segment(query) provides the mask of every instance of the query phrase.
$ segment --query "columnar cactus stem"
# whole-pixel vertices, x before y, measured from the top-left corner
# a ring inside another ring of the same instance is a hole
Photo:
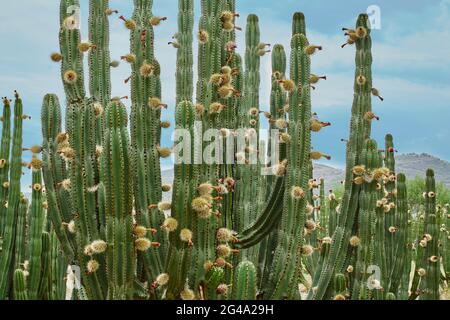
[[[71,212],[71,202],[69,188],[62,186],[63,181],[68,182],[68,175],[65,162],[58,153],[61,149],[61,143],[65,138],[65,134],[61,134],[62,127],[61,122],[61,108],[57,95],[49,94],[44,97],[41,114],[42,131],[43,139],[42,153],[43,167],[43,175],[45,183],[46,197],[48,204],[48,216],[54,227],[55,232],[61,244],[61,248],[68,262],[75,258],[75,242],[74,235],[68,227],[73,219]]]
[[[175,166],[172,203],[174,204],[172,208],[172,217],[176,219],[178,223],[178,228],[169,234],[170,246],[167,261],[167,270],[169,274],[169,283],[166,297],[169,299],[175,299],[179,297],[180,292],[184,289],[189,271],[192,257],[193,246],[199,245],[192,238],[192,229],[195,232],[203,232],[195,227],[198,223],[197,213],[192,209],[192,201],[196,197],[200,171],[200,165],[185,163],[181,163],[178,161],[192,161],[194,157],[195,149],[193,141],[184,141],[180,143],[186,143],[181,155],[175,154],[178,160]],[[176,129],[188,131],[191,137],[194,137],[195,108],[190,101],[184,101],[177,106],[176,115]]]
[[[39,285],[38,294],[38,299],[43,300],[48,300],[48,287],[50,283],[51,262],[50,259],[51,259],[50,236],[48,232],[42,232],[41,237],[42,248],[41,261],[41,277]]]
[[[9,185],[9,166],[11,146],[11,110],[10,101],[4,96],[3,101],[2,129],[2,133],[0,155],[0,222],[0,236],[3,237],[3,233],[5,226],[5,222],[7,209],[6,205],[8,197],[8,188],[4,187]]]
[[[236,150],[245,155],[246,161],[252,162],[248,164],[238,164],[237,169],[238,170],[236,188],[236,215],[243,218],[236,219],[237,224],[234,227],[238,232],[249,226],[256,220],[260,206],[260,197],[264,190],[261,184],[261,168],[258,155],[259,149],[259,98],[260,76],[260,57],[259,53],[261,50],[265,51],[265,45],[260,43],[260,34],[258,17],[255,15],[249,15],[247,20],[246,37],[246,67],[244,81],[244,102],[239,115],[239,128],[246,130],[253,130],[253,139],[248,139],[251,141],[256,139],[256,144],[250,144],[251,148],[257,148],[248,152],[244,150]],[[258,262],[259,245],[255,245],[242,253],[244,257],[257,264]]]
[[[375,178],[370,182],[365,182],[362,186],[359,202],[360,209],[358,217],[358,232],[350,238],[350,245],[355,248],[356,259],[355,270],[355,274],[352,293],[352,299],[366,300],[370,298],[371,294],[368,289],[377,291],[382,289],[380,279],[375,279],[378,283],[371,284],[373,288],[368,288],[367,281],[368,281],[367,268],[373,264],[373,253],[376,219],[376,213],[377,185],[381,180]],[[376,142],[372,140],[367,140],[361,157],[362,162],[368,174],[373,174],[373,172],[381,167],[381,159],[378,151]]]
[[[135,25],[131,30],[130,46],[133,59],[131,63],[132,70],[131,81],[131,98],[132,102],[131,115],[131,135],[133,175],[135,180],[135,188],[134,193],[136,217],[137,223],[147,228],[158,228],[164,223],[164,213],[154,206],[162,200],[161,172],[160,163],[161,123],[161,108],[165,107],[161,100],[160,66],[154,55],[154,31],[151,21],[153,0],[135,0],[132,20]],[[152,240],[161,244],[161,248],[151,248],[138,256],[143,258],[147,281],[152,281],[162,272],[164,255],[167,240],[167,236],[162,232],[158,232]]]
[[[280,228],[284,231],[278,234],[277,247],[275,251],[271,274],[267,288],[267,297],[271,299],[287,298],[292,299],[298,297],[297,280],[301,271],[301,260],[302,254],[307,254],[303,247],[303,237],[306,218],[306,202],[305,194],[308,187],[311,140],[310,121],[311,117],[310,78],[310,57],[307,51],[309,44],[307,38],[301,34],[295,34],[291,42],[291,80],[295,84],[289,96],[289,116],[288,133],[292,139],[287,148],[287,160],[288,166],[286,179],[286,187],[284,193],[283,211]]]
[[[14,269],[20,268],[24,263],[27,258],[27,238],[26,240],[27,232],[27,223],[28,201],[22,193],[20,196],[20,201],[17,214],[17,220],[15,246],[15,256],[14,260],[15,262]]]
[[[441,266],[441,258],[439,252],[439,234],[438,213],[436,210],[436,191],[434,171],[430,169],[426,172],[425,207],[425,232],[422,240],[426,241],[424,265],[425,265],[426,274],[421,285],[421,290],[423,293],[420,298],[422,300],[439,300],[439,291],[441,271],[440,264]]]
[[[247,261],[243,261],[238,265],[234,274],[233,289],[231,299],[236,300],[256,300],[256,278],[257,274],[255,266],[251,262]]]
[[[111,93],[111,81],[110,77],[111,61],[109,47],[109,20],[108,15],[111,9],[109,9],[109,0],[90,0],[89,5],[90,10],[89,21],[89,41],[88,45],[92,48],[89,51],[89,85],[92,103],[97,103],[97,107],[105,108],[110,101]],[[102,135],[104,127],[103,121],[104,117],[99,114],[96,118],[96,143],[101,146],[102,140]],[[102,111],[97,111],[101,113]]]
[[[41,170],[42,164],[40,160],[35,157],[33,157],[31,165],[32,167],[32,198],[30,212],[30,220],[29,224],[30,232],[30,256],[29,261],[30,267],[28,284],[29,296],[30,299],[37,299],[40,281],[42,276],[41,271],[42,240],[42,233],[44,229],[44,222],[45,218],[42,200],[42,175]]]
[[[220,98],[216,87],[210,80],[212,75],[220,73],[222,66],[222,57],[223,47],[222,38],[223,28],[221,17],[224,4],[224,0],[202,0],[202,13],[199,25],[199,32],[206,32],[209,40],[206,42],[199,42],[199,58],[198,70],[199,74],[197,86],[197,105],[202,106],[206,112],[199,114],[199,119],[202,119],[203,133],[209,129],[218,130],[223,128],[219,115],[215,114],[211,107],[214,103],[218,103]],[[204,264],[209,261],[216,261],[216,232],[219,226],[218,220],[220,209],[217,201],[208,204],[211,208],[211,213],[218,213],[214,215],[208,214],[201,219],[199,219],[197,224],[193,226],[193,248],[191,269],[189,275],[189,287],[194,290],[198,289],[205,277],[205,271]],[[201,183],[217,184],[220,178],[220,166],[217,162],[210,164],[203,164],[201,172]],[[214,150],[213,157],[217,156],[218,150]],[[206,149],[206,145],[202,145],[202,150]],[[227,90],[227,94],[232,92]]]
[[[395,203],[395,196],[394,192],[396,183],[395,182],[395,160],[394,155],[395,153],[393,139],[392,135],[388,134],[385,138],[385,154],[384,159],[385,167],[389,169],[390,172],[389,177],[385,184],[385,189],[389,194],[387,198],[389,201]],[[389,228],[395,226],[397,214],[396,213],[396,209],[394,206],[386,215],[385,223],[386,235],[386,250],[387,266],[388,270],[392,271],[394,263],[395,257],[395,252],[398,244],[395,240],[396,237],[394,232],[388,232]]]
[[[286,111],[287,96],[285,91],[281,87],[279,81],[285,77],[286,71],[286,54],[283,45],[276,44],[273,48],[272,55],[272,81],[270,103],[270,117],[269,121],[270,125],[270,130],[278,130],[280,134],[286,133],[286,129],[281,129],[277,128],[275,122],[271,120],[276,119],[286,119]],[[262,266],[261,275],[259,281],[261,287],[266,282],[269,275],[272,262],[273,253],[277,244],[276,244],[278,228],[274,228],[261,244],[259,259],[259,265]],[[270,132],[268,146],[268,158],[277,155],[277,158],[269,159],[268,170],[270,170],[286,157],[286,142],[281,142],[278,135],[275,139]],[[270,195],[273,191],[283,195],[283,190],[275,190],[276,178],[273,174],[269,172],[269,174],[266,178],[266,195]]]
[[[105,108],[109,102],[111,93],[111,81],[110,77],[111,61],[109,47],[109,20],[108,16],[109,4],[109,0],[91,0],[89,3],[90,12],[89,17],[89,39],[91,48],[89,51],[89,64],[90,68],[89,77],[89,85],[91,97],[94,102],[98,102]]]
[[[393,293],[399,299],[401,295],[398,294],[399,286],[403,285],[402,278],[402,273],[408,273],[411,262],[409,257],[411,249],[408,243],[409,233],[410,232],[408,223],[410,219],[410,215],[408,207],[407,199],[406,178],[404,174],[398,174],[397,178],[396,197],[396,207],[397,213],[396,226],[398,226],[398,231],[395,232],[395,240],[397,244],[396,248],[393,268],[390,277],[389,292]]]
[[[447,202],[447,204],[444,204],[443,211],[443,219],[442,219],[445,223],[445,231],[441,233],[443,233],[443,237],[442,241],[443,245],[442,251],[444,252],[442,261],[444,269],[445,277],[447,281],[450,281],[450,254],[447,252],[450,252],[450,206]]]
[[[199,182],[200,165],[195,164],[195,142],[191,141],[197,136],[194,130],[195,121],[197,117],[195,108],[192,103],[193,87],[193,63],[192,44],[194,16],[193,0],[179,0],[179,30],[177,36],[180,46],[177,53],[177,88],[176,129],[187,134],[183,137],[179,137],[180,141],[174,141],[184,146],[181,154],[175,154],[176,160],[174,171],[174,178],[172,200],[173,205],[171,215],[178,223],[178,228],[169,235],[170,246],[169,248],[166,267],[169,275],[169,282],[166,297],[170,299],[178,298],[185,287],[191,261],[191,255],[193,243],[183,236],[183,233],[189,234],[196,224],[198,219],[192,207],[192,202],[196,195]],[[184,141],[188,135],[192,139],[189,141]]]
[[[13,295],[15,300],[29,300],[29,297],[26,288],[26,281],[25,272],[20,269],[16,269],[14,273],[14,278],[13,282],[14,284],[14,293]]]
[[[179,47],[177,50],[177,60],[176,83],[176,105],[178,106],[180,102],[187,101],[192,101],[193,97],[193,37],[194,15],[194,11],[193,0],[179,0],[178,32],[174,38],[179,42]]]
[[[118,101],[113,101],[107,106],[105,122],[104,153],[101,158],[101,179],[105,187],[106,201],[106,240],[107,244],[106,257],[108,285],[108,298],[116,300],[131,299],[133,295],[133,285],[135,270],[135,252],[133,234],[133,218],[132,214],[133,202],[133,184],[129,151],[130,145],[126,125],[128,121],[125,106]],[[143,248],[138,243],[143,238],[137,238],[136,247],[140,251],[149,249],[149,247]],[[90,270],[91,275],[98,270]]]
[[[14,274],[15,242],[17,223],[17,213],[19,209],[20,199],[20,182],[22,174],[22,142],[23,108],[22,101],[17,91],[15,95],[14,114],[14,125],[12,141],[12,147],[10,163],[10,177],[7,208],[5,219],[2,248],[0,256],[0,285],[0,300],[4,300],[8,295],[10,289],[10,280]]]
[[[349,244],[358,210],[358,201],[361,187],[354,182],[353,178],[353,168],[362,164],[361,159],[362,150],[365,140],[370,137],[371,129],[371,120],[367,119],[366,114],[371,111],[372,79],[371,64],[372,66],[371,41],[368,16],[362,13],[358,18],[356,28],[361,30],[360,38],[356,38],[356,68],[354,88],[355,92],[350,129],[350,138],[347,144],[347,163],[346,168],[345,191],[341,206],[341,211],[329,256],[322,271],[318,282],[312,285],[318,288],[313,297],[316,299],[323,299],[332,279],[334,273],[343,272],[349,257],[347,252],[352,252],[349,248]],[[341,238],[337,239],[338,229],[343,229],[344,232],[339,232]]]

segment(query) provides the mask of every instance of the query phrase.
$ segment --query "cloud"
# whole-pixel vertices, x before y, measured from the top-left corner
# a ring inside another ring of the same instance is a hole
[[[445,117],[449,118],[448,103],[450,95],[450,0],[434,1],[390,1],[378,0],[383,15],[382,30],[373,31],[374,82],[386,99],[383,104],[374,99],[374,109],[387,119],[376,124],[374,134],[380,138],[387,130],[396,133],[399,143],[409,147],[414,140],[418,148],[425,148],[427,143],[420,140],[435,117],[441,126]],[[57,93],[64,105],[64,97],[58,65],[51,62],[48,57],[51,52],[58,49],[58,17],[59,5],[53,1],[38,2],[31,0],[4,3],[0,15],[0,39],[9,45],[4,51],[0,65],[0,89],[2,95],[11,95],[13,89],[19,89],[26,103],[26,112],[33,116],[33,122],[26,125],[26,142],[40,140],[33,132],[39,128],[40,103],[47,91]],[[320,83],[312,96],[313,106],[324,120],[331,117],[335,125],[316,139],[316,145],[326,152],[330,138],[345,136],[348,132],[348,119],[353,97],[354,57],[354,47],[339,48],[346,41],[339,28],[353,24],[356,13],[364,9],[369,1],[349,0],[345,8],[341,4],[326,2],[326,11],[335,13],[332,19],[323,19],[324,1],[310,2],[301,5],[307,16],[309,39],[311,43],[322,45],[325,49],[312,58],[312,69],[315,74],[327,75],[328,80]],[[291,15],[298,7],[298,0],[289,0],[282,6],[270,0],[240,0],[237,8],[241,15],[238,24],[245,28],[245,16],[253,11],[260,16],[261,41],[273,44],[279,43],[284,45],[289,62],[290,46]],[[166,44],[177,30],[177,0],[155,1],[154,13],[161,16],[168,16],[168,20],[155,29],[156,56],[162,67],[162,86],[164,102],[169,104],[169,110],[164,112],[163,119],[173,120],[175,97],[176,50]],[[129,34],[118,17],[111,17],[111,57],[117,59],[129,50]],[[261,109],[268,110],[271,84],[271,56],[261,57],[261,89],[260,93]],[[112,70],[112,95],[117,96],[129,95],[130,87],[122,82],[130,75],[130,66],[123,62],[120,67]],[[429,134],[430,138],[436,136],[427,151],[450,159],[450,152],[441,151],[446,141],[442,137],[448,136],[448,130],[443,129]],[[131,1],[111,0],[111,7],[116,8],[128,18],[132,12]],[[87,0],[82,0],[83,18],[83,38],[87,38]],[[243,55],[245,51],[245,32],[239,32],[238,37],[239,52]],[[405,115],[415,129],[396,127],[395,119],[401,122]],[[336,162],[343,158],[343,147],[335,145],[328,147],[338,154]],[[194,32],[197,28],[200,1],[195,0],[196,14]],[[164,141],[169,142],[170,132],[166,132]],[[30,14],[23,14],[24,7]],[[196,57],[197,44],[193,48]]]

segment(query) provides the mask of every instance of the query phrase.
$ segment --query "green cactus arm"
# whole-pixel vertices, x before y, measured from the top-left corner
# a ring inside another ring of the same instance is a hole
[[[153,16],[152,9],[153,1],[145,0],[135,0],[132,20],[137,26],[131,30],[130,45],[130,53],[135,56],[135,61],[131,63],[132,72],[131,77],[131,98],[132,102],[131,115],[131,139],[133,175],[136,181],[134,193],[137,223],[147,228],[158,228],[164,222],[164,213],[155,208],[149,209],[149,205],[156,205],[162,200],[160,158],[159,151],[161,140],[161,108],[163,104],[154,108],[149,105],[150,99],[161,100],[160,66],[154,55],[154,29],[150,21]],[[166,251],[167,236],[159,231],[152,239],[161,244],[161,248],[150,248],[147,252],[139,254],[139,258],[144,260],[145,271],[148,281],[153,281],[162,271]],[[149,65],[153,69],[150,74],[141,73],[143,65]]]
[[[177,220],[178,224],[178,228],[174,232],[170,232],[169,236],[170,244],[166,267],[170,277],[166,297],[169,299],[177,298],[185,286],[191,260],[192,248],[189,242],[181,237],[183,230],[189,230],[192,232],[203,232],[197,229],[199,217],[192,207],[192,202],[196,195],[199,182],[200,166],[193,163],[195,150],[195,144],[191,141],[183,141],[184,145],[183,154],[175,154],[176,159],[172,198],[172,209],[171,216]],[[189,137],[194,137],[195,109],[191,102],[185,101],[177,105],[176,116],[176,129],[189,131]],[[187,139],[184,135],[181,139]],[[186,159],[189,163],[183,163]],[[195,242],[191,245],[197,245]],[[184,158],[188,155],[188,159]]]
[[[425,217],[425,238],[427,241],[425,251],[425,262],[426,274],[421,290],[424,294],[420,296],[420,300],[439,300],[440,295],[439,288],[440,290],[441,258],[439,252],[439,226],[438,222],[439,220],[438,213],[436,210],[436,191],[434,171],[428,168],[426,175]]]
[[[254,136],[257,142],[250,146],[258,151],[260,147],[259,138],[259,131],[260,121],[259,112],[260,68],[261,53],[265,53],[266,46],[260,42],[260,35],[259,20],[256,15],[252,14],[247,17],[246,36],[246,43],[243,104],[240,110],[238,127],[246,130],[249,128],[255,131]],[[262,183],[261,171],[262,167],[254,152],[247,152],[244,150],[236,150],[240,153],[245,154],[246,160],[251,162],[248,164],[238,164],[237,167],[238,172],[236,176],[238,180],[236,184],[235,191],[237,195],[235,205],[237,208],[235,215],[242,217],[234,221],[242,224],[233,226],[234,229],[239,232],[250,226],[258,217],[258,213],[260,209],[260,198],[264,199],[264,194],[265,188]],[[239,255],[250,260],[256,265],[258,263],[259,247],[258,243],[254,243]]]
[[[395,261],[390,278],[389,292],[393,293],[394,295],[398,296],[397,292],[401,283],[402,273],[409,273],[409,268],[410,262],[408,258],[408,252],[410,249],[408,246],[409,231],[410,232],[408,223],[411,217],[408,208],[407,198],[406,177],[404,174],[397,174],[397,184],[396,191],[397,189],[396,206],[398,218],[397,222],[398,230],[396,233],[397,248],[395,254]]]
[[[64,300],[66,293],[66,283],[65,278],[67,269],[67,265],[64,257],[61,253],[61,246],[58,239],[56,234],[54,230],[50,233],[51,247],[51,266],[49,290],[49,300]]]
[[[183,101],[192,101],[193,97],[193,45],[194,9],[193,0],[179,0],[178,27],[178,32],[176,38],[178,41],[180,46],[177,50],[177,60],[176,83],[176,105]]]
[[[91,97],[95,102],[100,102],[102,106],[106,106],[109,102],[111,93],[111,83],[110,74],[111,62],[109,46],[109,20],[108,16],[109,4],[109,0],[91,0],[89,3],[90,14],[89,15],[89,43],[92,47],[89,51],[89,64],[90,68],[89,77],[89,85]]]
[[[42,197],[42,177],[40,160],[34,157],[32,164],[32,198],[30,212],[30,220],[29,224],[30,228],[30,252],[29,263],[30,267],[28,285],[28,292],[30,299],[37,299],[39,287],[42,275],[42,267],[41,256],[43,252],[42,233],[44,229],[44,221],[45,217],[43,208]]]
[[[0,191],[0,236],[4,237],[3,236],[5,225],[4,226],[5,221],[4,217],[6,216],[7,209],[5,205],[7,203],[8,195],[8,188],[5,188],[5,184],[7,185],[9,182],[9,168],[11,145],[11,109],[10,102],[5,96],[3,100],[2,129],[2,133],[0,153],[0,184],[1,182]]]
[[[26,283],[26,279],[24,271],[21,269],[16,269],[14,273],[13,285],[14,293],[13,291],[14,300],[29,300],[29,297],[27,292]]]
[[[42,232],[41,237],[42,248],[41,255],[40,260],[41,258],[41,272],[39,286],[38,290],[37,299],[42,300],[48,300],[49,288],[48,289],[50,274],[51,255],[50,240],[50,236],[48,232]]]
[[[386,168],[388,168],[390,172],[390,176],[395,177],[395,159],[394,154],[395,152],[394,147],[393,136],[389,133],[385,138],[385,150],[384,163]],[[389,273],[393,271],[395,260],[395,254],[397,247],[398,243],[396,240],[396,234],[391,232],[386,232],[386,248],[387,266]],[[387,230],[391,227],[396,227],[396,216],[397,218],[396,208],[392,208],[386,216],[385,221],[386,225],[385,229]],[[389,194],[387,198],[391,201],[395,203],[395,195],[393,191],[395,190],[395,179],[390,179],[385,185],[385,189]]]
[[[442,261],[444,269],[446,279],[449,280],[450,278],[450,253],[449,255],[450,249],[450,208],[449,204],[445,204],[443,210],[443,219],[445,222],[445,232],[443,232],[443,249],[442,249],[445,254],[441,254],[443,255],[443,259]]]
[[[17,221],[17,212],[19,208],[20,198],[20,183],[22,172],[22,146],[23,116],[23,103],[17,91],[15,95],[14,114],[14,125],[12,141],[12,147],[10,165],[10,182],[9,187],[7,209],[5,218],[5,227],[3,237],[2,251],[0,257],[0,274],[3,274],[0,278],[0,301],[7,297],[10,287],[10,280],[13,275],[15,244]]]
[[[341,272],[349,258],[347,254],[349,246],[348,244],[354,224],[358,208],[358,203],[360,190],[360,186],[356,185],[353,180],[353,168],[361,163],[361,157],[364,141],[370,137],[371,129],[371,122],[365,118],[366,114],[371,111],[372,75],[371,67],[372,62],[370,29],[368,27],[368,15],[362,13],[357,20],[356,27],[364,28],[365,31],[362,38],[356,40],[356,66],[354,90],[355,92],[350,125],[350,138],[347,144],[346,161],[345,191],[341,206],[341,213],[337,225],[345,230],[339,239],[335,238],[333,242],[333,246],[326,264],[330,266],[322,275],[314,286],[319,288],[314,295],[314,299],[322,299],[324,296],[330,284],[334,272]],[[365,79],[362,86],[358,82],[358,78],[361,74]]]
[[[72,219],[70,193],[60,184],[68,178],[67,168],[65,163],[58,153],[60,149],[58,141],[58,136],[62,130],[61,107],[57,96],[53,94],[48,94],[44,97],[41,112],[42,134],[43,135],[42,156],[43,165],[42,169],[46,192],[46,196],[48,204],[48,216],[53,225],[56,235],[61,243],[61,247],[67,260],[70,261],[74,259],[75,255],[75,248],[74,237],[63,223],[69,224]]]
[[[232,289],[232,294],[231,298],[234,300],[256,300],[256,269],[254,265],[249,261],[242,261],[237,267],[234,275],[234,279]]]
[[[79,48],[81,41],[80,29],[76,27],[76,21],[73,21],[76,10],[80,8],[79,0],[61,0],[60,5],[60,30],[59,34],[60,48],[62,57],[61,68],[61,76],[68,102],[71,103],[84,100],[86,94],[84,86],[83,54]]]
[[[292,24],[292,35],[298,34],[302,34],[306,36],[306,28],[305,17],[303,13],[301,12],[297,12],[295,13],[294,14]]]
[[[278,177],[275,182],[274,189],[263,212],[260,214],[257,220],[239,234],[239,242],[235,246],[243,249],[248,248],[258,243],[272,231],[274,230],[282,214],[282,206],[284,197],[284,193],[278,190],[284,190],[285,177]]]
[[[211,104],[221,102],[218,93],[218,88],[209,81],[212,75],[221,72],[222,62],[222,55],[224,50],[224,46],[222,40],[223,27],[220,18],[224,4],[224,0],[216,0],[208,1],[202,0],[201,5],[202,12],[199,24],[199,31],[207,32],[209,39],[207,42],[199,42],[198,51],[198,77],[196,95],[197,104],[203,106],[206,111],[202,114],[198,114],[198,120],[202,122],[201,131],[202,134],[211,129],[216,132],[221,129],[224,128],[221,115],[213,114],[210,110]],[[197,290],[205,280],[206,272],[204,265],[207,261],[216,261],[216,230],[219,228],[221,221],[213,214],[202,219],[198,219],[198,223],[192,229],[194,245],[192,249],[191,262],[191,266],[188,277],[189,281],[188,287],[193,290]],[[221,165],[214,163],[211,164],[205,163],[201,166],[200,179],[200,183],[208,183],[215,184],[220,180]],[[211,212],[215,213],[219,212],[219,201],[211,201]],[[208,148],[206,141],[200,144],[199,149],[203,152]]]
[[[135,252],[133,235],[132,196],[132,190],[133,186],[129,153],[129,140],[127,128],[127,116],[125,106],[118,101],[113,101],[107,106],[105,135],[103,147],[105,151],[101,158],[102,163],[101,174],[102,182],[105,186],[106,192],[106,238],[107,242],[106,257],[108,285],[108,298],[115,300],[130,299],[134,294]],[[99,272],[92,269],[90,273]]]
[[[300,265],[304,245],[303,232],[306,220],[306,190],[308,190],[310,154],[311,144],[310,120],[312,116],[311,112],[310,83],[310,57],[307,53],[308,41],[304,35],[295,34],[291,42],[291,79],[295,84],[289,98],[289,120],[288,133],[292,139],[287,148],[287,158],[288,166],[286,176],[286,184],[281,223],[280,227],[283,232],[279,233],[278,244],[274,255],[272,269],[268,285],[268,298],[273,299],[285,298],[292,299],[299,298],[297,289],[298,283],[296,282],[302,269]]]
[[[334,299],[336,300],[344,298],[344,300],[347,294],[347,280],[344,274],[336,274],[334,280],[334,284],[333,288],[335,293],[335,295]]]
[[[376,225],[376,200],[379,193],[376,186],[381,182],[375,178],[373,181],[363,183],[360,195],[360,210],[358,216],[358,223],[359,227],[357,235],[353,236],[350,240],[350,244],[355,248],[356,259],[355,272],[352,294],[352,299],[359,299],[363,300],[368,299],[373,295],[377,296],[379,300],[381,296],[381,289],[385,285],[382,279],[374,279],[380,282],[378,285],[374,285],[373,292],[369,292],[367,284],[368,279],[367,270],[374,263],[372,250],[373,250]],[[365,168],[369,174],[382,166],[381,164],[376,142],[372,140],[367,140],[365,144],[363,153],[361,158]],[[382,248],[383,242],[376,244]]]
[[[14,257],[15,264],[14,269],[18,269],[24,264],[27,257],[27,225],[28,201],[22,193],[20,196],[20,202],[18,207],[17,216],[16,236],[15,243],[15,259]]]

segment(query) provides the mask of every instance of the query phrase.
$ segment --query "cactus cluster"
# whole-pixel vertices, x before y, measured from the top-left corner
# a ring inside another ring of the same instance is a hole
[[[245,31],[245,57],[237,53],[236,32],[240,31],[235,0],[202,0],[199,30],[194,33],[194,0],[179,0],[178,31],[169,43],[177,52],[175,124],[175,147],[161,145],[162,130],[171,126],[161,118],[167,107],[161,94],[161,74],[164,68],[157,60],[154,45],[155,31],[167,19],[153,14],[153,0],[134,0],[133,16],[126,18],[110,7],[108,0],[89,0],[89,41],[84,43],[69,8],[80,5],[78,0],[60,0],[59,52],[51,54],[52,61],[60,63],[66,103],[64,113],[56,95],[50,93],[44,97],[41,116],[43,145],[23,148],[22,127],[26,117],[18,92],[11,111],[11,101],[4,97],[0,159],[0,299],[76,299],[105,300],[147,299],[220,300],[288,299],[343,300],[438,299],[449,286],[449,206],[436,203],[434,172],[427,170],[423,208],[413,213],[408,206],[405,174],[396,173],[394,144],[392,135],[386,135],[385,150],[380,150],[371,136],[372,121],[379,119],[372,109],[372,96],[383,99],[373,83],[370,22],[366,13],[359,16],[354,29],[344,29],[348,44],[356,47],[356,66],[349,138],[346,142],[346,174],[343,197],[325,189],[325,181],[313,179],[313,161],[330,156],[311,147],[312,136],[331,124],[320,120],[312,107],[311,92],[325,76],[317,76],[311,69],[311,61],[323,48],[308,41],[304,14],[294,13],[288,70],[286,49],[280,44],[272,46],[261,41],[258,16],[249,14]],[[129,97],[111,97],[111,69],[120,63],[111,58],[109,48],[109,19],[120,18],[130,35],[130,47],[119,59],[130,65],[131,75],[124,81],[132,86]],[[260,106],[260,63],[270,51],[272,56],[270,110],[264,112]],[[260,143],[260,128],[263,121],[277,134],[269,138],[268,156],[278,151],[267,165],[260,156],[266,151]],[[175,160],[173,185],[162,184],[160,160],[173,154]],[[21,193],[21,178],[24,165],[32,171],[31,201]],[[194,97],[194,38],[198,43],[198,78]],[[22,163],[22,151],[32,151],[31,163]],[[88,91],[85,87],[84,56],[88,58]],[[163,201],[163,192],[171,192],[171,202]],[[129,114],[125,105],[127,98],[132,102]],[[206,161],[203,155],[209,155],[214,161]]]

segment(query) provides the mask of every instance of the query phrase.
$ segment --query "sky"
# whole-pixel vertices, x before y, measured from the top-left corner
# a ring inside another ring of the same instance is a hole
[[[354,26],[358,14],[366,11],[371,4],[379,7],[381,20],[380,29],[372,31],[374,61],[373,66],[373,85],[380,90],[386,101],[373,100],[373,109],[382,120],[373,123],[373,136],[382,146],[385,134],[390,133],[394,135],[396,147],[400,153],[427,153],[450,161],[450,45],[450,0],[344,0],[340,1],[330,0],[237,0],[237,10],[240,14],[237,24],[244,28],[247,15],[253,13],[259,16],[262,42],[284,45],[288,55],[289,50],[292,14],[297,11],[305,12],[309,42],[323,46],[324,50],[312,57],[312,70],[315,74],[326,75],[328,80],[320,83],[312,97],[313,110],[317,112],[322,120],[332,122],[332,126],[318,134],[314,134],[313,142],[314,148],[332,156],[329,166],[343,167],[345,159],[345,145],[339,140],[348,136],[351,105],[353,99],[354,47],[339,48],[346,41],[340,28]],[[49,60],[50,53],[58,51],[59,1],[22,0],[18,1],[3,1],[0,13],[0,41],[2,48],[0,55],[0,96],[13,96],[13,91],[18,90],[23,98],[25,113],[33,117],[24,125],[24,146],[41,144],[40,110],[43,96],[47,93],[56,93],[64,107],[65,101],[58,65]],[[167,21],[155,29],[155,41],[156,57],[160,62],[162,70],[163,99],[169,106],[162,119],[172,120],[175,106],[175,73],[176,50],[166,44],[177,31],[178,0],[154,0],[153,11],[155,15],[168,17]],[[116,15],[110,18],[111,38],[111,55],[114,60],[129,52],[129,34]],[[271,64],[270,54],[261,58],[261,72],[260,109],[269,110]],[[112,96],[124,96],[129,94],[129,86],[122,81],[130,75],[130,65],[123,64],[112,72]],[[130,17],[133,9],[133,0],[110,0],[110,7],[117,10],[126,17]],[[88,0],[81,0],[82,38],[87,39]],[[244,31],[238,34],[238,50],[242,55],[245,50]],[[170,131],[166,131],[162,143],[170,147]],[[196,22],[200,8],[200,0],[195,0]]]

